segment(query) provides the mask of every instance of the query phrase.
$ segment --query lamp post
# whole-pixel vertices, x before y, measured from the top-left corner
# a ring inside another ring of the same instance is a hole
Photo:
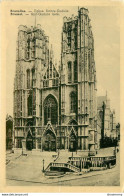
[[[58,148],[58,158],[60,153],[59,149]]]
[[[23,151],[23,139],[22,142],[22,156],[24,154]]]
[[[42,170],[44,173],[44,164],[45,160],[43,158],[43,170]]]
[[[89,145],[89,158],[90,156],[90,143]]]
[[[82,172],[82,159],[80,159],[80,172]]]
[[[22,147],[22,156],[23,154],[23,145]]]

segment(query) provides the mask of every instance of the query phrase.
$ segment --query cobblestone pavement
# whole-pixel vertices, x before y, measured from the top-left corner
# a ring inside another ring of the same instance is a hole
[[[43,175],[42,170],[43,167],[42,162],[43,158],[45,161],[45,167],[47,166],[49,162],[54,161],[52,160],[52,156],[47,156],[51,154],[46,153],[42,154],[42,156],[35,155],[23,156],[18,156],[18,158],[14,159],[12,155],[11,160],[11,161],[7,166],[7,179],[6,181],[7,185],[11,186],[40,186],[44,185],[53,186],[59,185],[66,186],[119,186],[120,182],[120,162],[119,153],[117,153],[117,163],[115,167],[114,168],[102,171],[96,171],[87,173],[80,175],[74,174],[66,175],[60,178],[49,179]]]

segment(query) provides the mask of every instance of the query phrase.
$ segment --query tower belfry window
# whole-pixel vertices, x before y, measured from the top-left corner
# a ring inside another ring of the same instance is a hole
[[[72,81],[72,63],[70,62],[68,62],[68,83],[71,83]]]
[[[76,113],[76,95],[73,91],[70,95],[70,112],[72,113]]]
[[[27,102],[28,106],[27,104],[28,108],[28,116],[31,116],[32,114],[32,92],[30,92],[28,98]]]
[[[29,59],[30,55],[30,40],[28,40],[27,43],[27,53],[26,58]]]
[[[35,58],[35,49],[36,43],[35,39],[33,39],[32,44],[32,58]]]
[[[35,81],[36,83],[35,78],[35,69],[32,69],[32,85],[34,88],[35,85]]]
[[[76,50],[77,48],[77,27],[75,27],[74,32],[74,44]]]
[[[71,30],[69,30],[67,34],[68,46],[69,47],[71,48]]]
[[[52,78],[52,62],[50,60],[50,78]]]
[[[74,64],[74,82],[77,82],[77,61],[75,61]]]
[[[30,86],[30,70],[27,70],[27,87],[29,90]]]

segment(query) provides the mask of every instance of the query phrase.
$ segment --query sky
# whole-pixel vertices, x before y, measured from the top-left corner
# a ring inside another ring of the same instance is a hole
[[[110,100],[111,109],[115,109],[116,115],[116,122],[120,122],[120,14],[119,7],[114,7],[110,6],[100,7],[86,7],[89,11],[89,16],[91,20],[92,29],[94,37],[95,62],[96,67],[97,85],[97,95],[102,96],[106,95],[107,90],[107,95]],[[6,14],[8,19],[6,22],[6,28],[5,32],[6,42],[6,113],[13,116],[13,97],[14,79],[16,63],[16,45],[18,29],[18,25],[34,26],[35,22],[35,17],[30,15],[22,16],[10,16],[9,10]],[[72,14],[77,15],[78,13],[78,7],[55,7],[47,7],[47,9],[53,9],[68,10],[68,12],[60,12],[60,16],[36,16],[36,23],[41,25],[42,29],[44,30],[46,35],[49,36],[50,46],[52,43],[55,58],[59,61],[61,52],[61,36],[63,21],[63,16],[71,17]],[[41,9],[46,10],[46,7],[37,7],[34,9]],[[26,10],[35,10],[28,7]]]

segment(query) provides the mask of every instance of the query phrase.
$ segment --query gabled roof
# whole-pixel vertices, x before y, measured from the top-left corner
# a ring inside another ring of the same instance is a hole
[[[6,121],[10,121],[8,120],[13,121],[13,118],[9,115],[6,116]]]
[[[59,74],[55,66],[52,62],[53,61],[50,61],[49,66],[47,68],[43,77],[43,79],[49,79],[52,78],[50,79],[54,78],[59,77]]]

